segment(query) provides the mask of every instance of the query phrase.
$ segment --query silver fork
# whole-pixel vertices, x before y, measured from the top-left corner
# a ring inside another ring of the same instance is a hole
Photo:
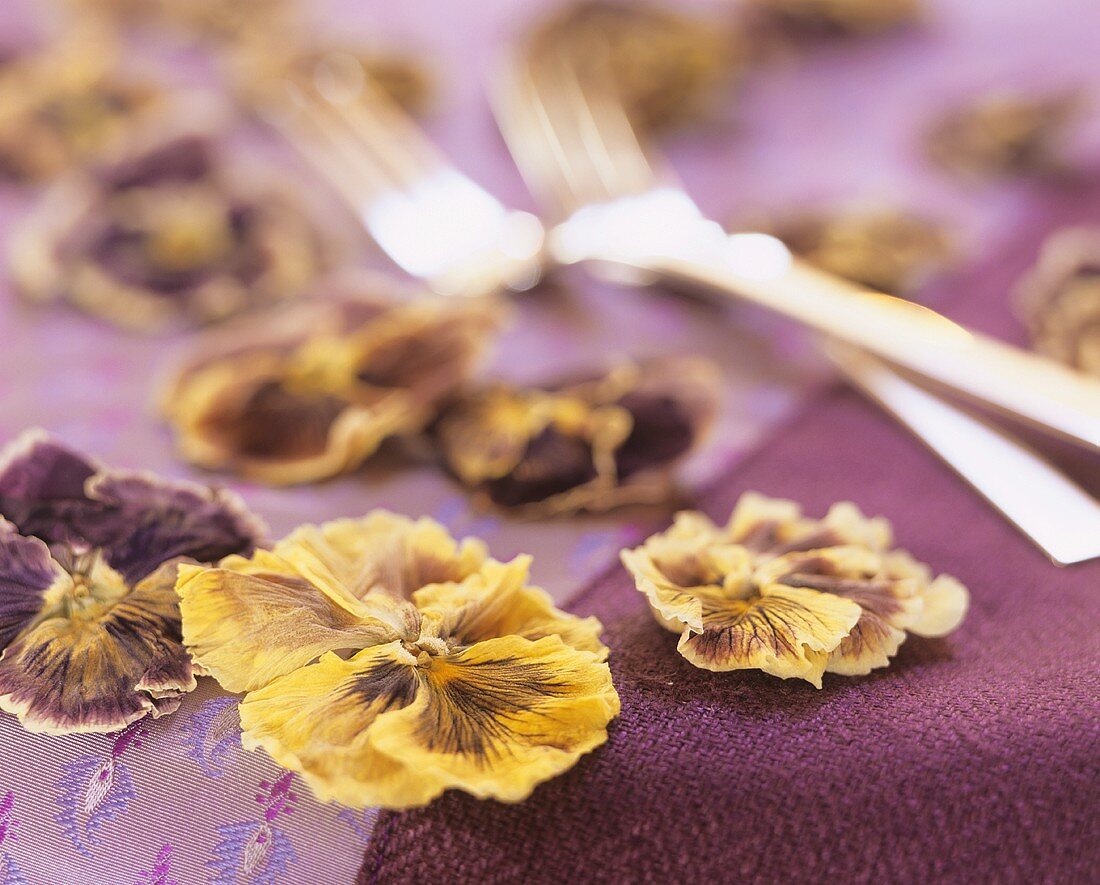
[[[761,232],[729,235],[705,217],[663,164],[658,164],[644,151],[609,78],[582,77],[565,54],[534,51],[514,56],[497,77],[494,106],[501,129],[532,191],[556,212],[557,223],[548,236],[548,252],[560,262],[602,261],[690,283],[711,292],[755,302],[827,335],[870,352],[928,384],[944,388],[1100,453],[1100,382],[1047,359],[965,329],[926,308],[870,290],[818,270],[794,257],[782,242]]]
[[[524,289],[536,282],[543,241],[541,224],[530,215],[508,211],[483,189],[457,171],[419,129],[368,82],[356,89],[353,82],[335,89],[322,71],[317,84],[294,84],[288,101],[267,109],[267,115],[308,160],[349,199],[380,246],[403,269],[426,280],[434,290],[450,295],[478,294],[498,288]],[[1080,489],[1024,447],[903,381],[883,365],[864,361],[851,374],[926,439],[976,487],[1057,562],[1068,563],[1100,555],[1100,507]],[[1019,500],[1012,487],[1015,480],[1026,489],[1041,488],[1050,509]],[[971,448],[949,444],[950,440],[982,439],[984,457],[976,458]],[[442,236],[448,245],[434,259],[432,236]],[[1012,474],[998,474],[989,464],[1012,464]],[[638,172],[623,172],[635,176],[639,192],[646,181]],[[916,392],[898,396],[898,386]],[[572,185],[558,196],[568,199]]]

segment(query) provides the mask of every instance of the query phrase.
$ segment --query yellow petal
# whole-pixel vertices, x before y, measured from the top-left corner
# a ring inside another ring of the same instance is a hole
[[[410,706],[380,716],[371,730],[371,744],[381,753],[404,762],[419,784],[431,784],[432,794],[456,787],[479,797],[515,802],[525,799],[538,784],[563,772],[607,739],[607,724],[619,713],[619,699],[613,687],[608,667],[592,654],[571,649],[555,636],[533,642],[513,636],[482,642],[444,658],[434,658],[424,674],[424,686]],[[383,804],[398,808],[423,801],[424,790],[382,795]]]
[[[410,705],[423,683],[414,657],[396,642],[363,650],[347,661],[330,652],[314,663],[279,678],[262,689],[247,694],[240,706],[243,745],[248,749],[262,748],[280,765],[300,773],[319,799],[357,807],[383,804],[393,795],[404,796],[409,804],[424,804],[439,792],[433,779],[417,780],[417,771],[410,771],[401,757],[390,757],[375,750],[371,742],[371,730],[380,714]]]
[[[860,606],[861,614],[859,621],[831,654],[826,671],[849,676],[865,675],[875,668],[887,666],[906,637],[906,631],[920,616],[922,606],[920,598],[899,593],[896,585],[882,579],[846,589],[838,589],[829,591],[855,602]]]
[[[669,534],[652,536],[642,547],[621,551],[621,561],[634,577],[638,589],[645,594],[659,622],[674,632],[680,632],[685,626],[697,632],[703,627],[704,599],[713,596],[742,596],[751,572],[751,555],[743,548],[724,543],[708,534],[689,537],[681,533],[686,524],[682,518]]]
[[[368,594],[380,593],[407,600],[416,589],[434,583],[462,580],[475,572],[486,559],[486,547],[480,540],[472,539],[456,542],[442,526],[426,517],[416,521],[378,509],[360,519],[339,519],[318,526],[308,525],[300,527],[274,546],[273,551],[286,560],[303,576],[354,610]]]
[[[608,649],[598,640],[603,627],[595,617],[580,618],[555,608],[550,596],[544,590],[526,585],[531,557],[522,556],[505,565],[489,560],[479,572],[461,583],[431,585],[413,593],[417,608],[439,612],[441,634],[465,646],[488,639],[513,635],[533,640],[556,634],[569,647],[595,653],[602,660],[607,658]]]
[[[941,575],[921,590],[920,595],[923,605],[922,611],[917,621],[907,629],[920,636],[933,637],[941,637],[955,630],[964,618],[969,606],[969,592],[963,584],[951,576]]]
[[[227,558],[218,569],[189,565],[181,566],[177,585],[183,622],[183,641],[201,667],[230,691],[247,691],[268,684],[272,679],[303,666],[327,651],[356,649],[396,639],[396,631],[386,622],[364,619],[337,604],[271,554],[260,550],[252,560],[237,556]]]
[[[819,688],[829,655],[859,621],[861,610],[856,603],[830,594],[812,590],[772,585],[763,589],[763,596],[747,599],[708,600],[703,613],[702,632],[685,631],[678,645],[681,654],[695,666],[716,671],[759,669],[781,678],[803,678]]]

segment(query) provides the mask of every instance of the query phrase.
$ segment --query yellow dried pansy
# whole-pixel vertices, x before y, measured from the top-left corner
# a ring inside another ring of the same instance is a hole
[[[448,403],[433,426],[432,435],[446,469],[472,491],[481,505],[540,514],[563,514],[580,510],[601,511],[624,505],[663,502],[671,496],[670,474],[674,466],[696,448],[709,430],[720,403],[716,366],[705,360],[685,357],[622,364],[606,373],[540,388],[516,388],[501,384],[467,392]]]
[[[908,633],[939,637],[957,628],[968,607],[968,592],[958,581],[946,575],[936,576],[902,550],[891,550],[891,530],[884,518],[866,519],[852,504],[836,504],[821,521],[803,517],[797,504],[746,493],[738,503],[727,525],[720,527],[696,511],[679,514],[670,530],[649,538],[642,546],[622,552],[622,559],[662,625],[681,634],[678,651],[694,665],[714,671],[757,669],[782,678],[802,678],[820,688],[824,672],[862,676],[889,663]]]
[[[71,30],[51,45],[38,50],[16,54],[0,62],[0,177],[23,181],[43,181],[88,160],[119,139],[124,132],[161,103],[164,95],[147,77],[127,76],[120,68],[116,43],[106,31],[86,25]]]
[[[1044,243],[1037,264],[1018,286],[1018,297],[1023,317],[1030,330],[1035,348],[1083,372],[1100,376],[1100,228],[1070,228],[1056,232]]]
[[[720,99],[745,64],[747,53],[741,33],[729,22],[693,16],[667,6],[644,3],[626,3],[613,0],[584,0],[566,7],[541,25],[530,37],[529,52],[569,53],[583,75],[612,76],[634,121],[645,129],[660,130],[711,116]]]
[[[561,773],[607,739],[607,725],[620,711],[595,618],[581,619],[555,609],[546,593],[526,584],[528,559],[521,557],[506,565],[490,559],[480,541],[455,542],[439,524],[376,511],[364,518],[301,527],[267,551],[224,559],[217,568],[181,567],[177,589],[182,605],[184,642],[198,664],[230,690],[247,692],[240,705],[244,746],[264,749],[277,763],[300,773],[319,798],[351,805],[404,808],[426,804],[448,788],[512,803],[526,798],[538,783]]]
[[[995,92],[980,96],[970,102],[947,113],[932,128],[927,138],[926,146],[929,157],[940,166],[957,174],[978,179],[1023,174],[1059,172],[1066,166],[1061,151],[1071,125],[1079,118],[1082,104],[1080,93],[1067,91],[1034,96],[1009,92]]]
[[[874,35],[914,23],[919,19],[922,9],[921,0],[750,0],[749,7],[765,17],[768,23],[797,35],[842,35],[863,36]]]
[[[853,208],[834,212],[813,212],[782,219],[774,224],[756,225],[753,229],[766,229],[780,238],[798,255],[819,268],[877,290],[901,295],[919,286],[947,263],[951,256],[950,242],[944,229],[933,221],[919,215],[891,208]]]
[[[381,277],[357,275],[328,283],[308,302],[215,332],[200,342],[193,358],[180,370],[162,395],[162,409],[176,432],[178,449],[184,458],[205,468],[229,470],[247,478],[275,485],[315,481],[356,469],[389,437],[417,432],[432,418],[436,404],[470,376],[499,325],[501,310],[497,302],[473,300],[400,300],[400,286]]]

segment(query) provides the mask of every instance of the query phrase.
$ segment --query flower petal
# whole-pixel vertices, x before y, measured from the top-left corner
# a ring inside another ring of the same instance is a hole
[[[0,453],[0,514],[17,526],[21,534],[32,535],[50,543],[74,540],[71,518],[89,507],[84,483],[99,469],[93,461],[54,440],[42,430],[34,429],[25,432]]]
[[[204,562],[216,561],[230,554],[248,554],[264,539],[267,530],[262,521],[249,512],[241,498],[229,490],[180,481],[169,481],[147,472],[113,470],[99,473],[86,484],[89,497],[102,507],[98,516],[82,527],[82,534],[93,544],[105,550],[108,563],[131,582],[136,582],[167,560],[185,556]]]
[[[234,556],[224,560],[218,568],[181,565],[177,587],[183,619],[183,642],[199,664],[229,691],[247,691],[266,685],[276,678],[299,668],[329,651],[359,649],[381,642],[393,641],[397,634],[388,624],[374,620],[367,622],[336,603],[297,574],[288,564],[266,551],[260,551],[250,560]]]
[[[278,764],[301,773],[319,799],[354,806],[386,804],[391,796],[409,797],[409,804],[423,804],[439,792],[432,780],[422,779],[400,759],[377,752],[371,741],[373,727],[381,714],[410,705],[422,687],[416,661],[398,642],[365,649],[348,660],[327,653],[317,662],[274,680],[268,687],[248,693],[240,705],[243,744],[247,749],[263,748]]]
[[[409,599],[414,591],[429,584],[463,580],[480,568],[487,556],[485,545],[478,539],[454,540],[443,526],[428,518],[414,520],[377,509],[363,518],[334,520],[320,525],[303,525],[274,546],[273,552],[291,564],[302,576],[353,611],[362,611],[360,602],[370,594],[384,594],[396,599]]]
[[[7,648],[0,662],[0,709],[15,714],[29,731],[56,733],[115,731],[148,714],[158,716],[176,709],[180,695],[196,687],[190,660],[180,641],[180,617],[174,588],[177,563],[169,561],[116,603],[99,605],[72,617],[60,610],[44,618]]]
[[[813,590],[772,585],[763,589],[763,596],[746,599],[709,599],[704,607],[702,632],[685,631],[678,645],[681,654],[697,667],[716,671],[759,669],[781,678],[803,678],[820,688],[829,655],[849,633],[860,618],[861,611],[856,602]]]
[[[38,539],[21,536],[12,523],[0,520],[0,653],[27,627],[40,612],[51,587],[59,582],[67,581],[68,576],[57,562],[53,560],[45,543]]]
[[[412,596],[416,605],[421,611],[438,613],[443,636],[464,645],[511,635],[533,640],[552,635],[559,636],[567,646],[596,654],[600,660],[606,659],[609,650],[598,640],[603,627],[595,617],[580,618],[558,609],[545,591],[526,585],[531,557],[521,556],[506,565],[490,560],[475,574],[460,583],[434,584],[416,591]]]
[[[953,577],[946,575],[940,575],[919,592],[922,603],[922,611],[917,621],[907,629],[918,635],[928,637],[941,637],[955,630],[964,618],[969,606],[969,593],[966,587]]]
[[[416,775],[415,790],[390,790],[377,796],[384,804],[397,808],[420,803],[449,788],[458,788],[479,797],[517,803],[527,797],[537,784],[561,773],[607,739],[607,723],[619,713],[619,699],[613,687],[609,669],[592,654],[570,649],[556,635],[533,642],[513,636],[485,641],[444,658],[434,658],[422,677],[424,683],[413,704],[380,717],[371,729],[370,744],[379,752],[401,761]]]

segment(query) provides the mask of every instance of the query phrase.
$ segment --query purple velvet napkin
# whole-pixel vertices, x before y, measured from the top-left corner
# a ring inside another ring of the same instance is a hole
[[[746,489],[800,500],[809,514],[821,514],[835,500],[853,500],[866,512],[891,518],[900,546],[971,587],[973,608],[957,633],[944,640],[909,639],[890,668],[861,679],[826,676],[824,690],[755,673],[717,674],[695,669],[677,654],[675,636],[657,626],[625,570],[615,565],[574,599],[573,610],[602,618],[623,710],[607,744],[517,807],[450,794],[424,810],[386,816],[378,824],[360,872],[360,883],[419,881],[476,882],[753,882],[792,881],[1081,882],[1093,880],[1100,865],[1100,620],[1100,561],[1059,571],[907,433],[849,390],[833,387],[712,488],[700,507],[721,520]],[[953,316],[1007,337],[1019,337],[1006,302],[1007,287],[1027,267],[1047,230],[1100,216],[1100,190],[1067,189],[988,265],[954,282],[939,294]]]

